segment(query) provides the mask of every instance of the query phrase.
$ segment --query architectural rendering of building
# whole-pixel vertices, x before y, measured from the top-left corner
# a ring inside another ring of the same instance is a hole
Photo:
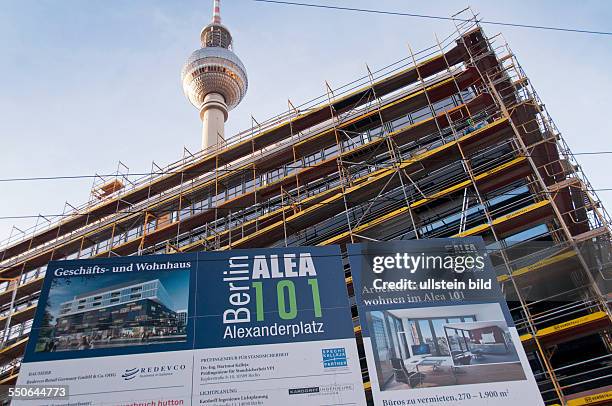
[[[231,51],[231,34],[217,19],[202,32],[202,49],[193,54],[183,71],[184,90],[200,112],[204,123],[203,150],[194,154],[186,152],[182,159],[137,181],[122,175],[102,178],[94,185],[90,201],[51,223],[9,240],[0,249],[1,277],[15,279],[0,285],[1,326],[5,326],[0,347],[0,384],[15,383],[47,263],[51,260],[278,246],[344,244],[369,240],[416,239],[439,237],[483,236],[546,404],[576,404],[587,396],[608,391],[612,381],[609,293],[610,263],[610,218],[509,47],[500,36],[487,37],[474,16],[464,15],[452,35],[381,70],[370,72],[338,89],[328,88],[323,95],[229,137],[221,131],[228,111],[240,101],[247,87],[246,69]],[[110,310],[135,305],[138,301],[114,304],[110,290],[66,303],[59,322],[86,315],[88,307],[105,306]],[[352,278],[346,261],[346,282],[352,292]],[[462,313],[456,323],[465,322],[471,315]],[[355,317],[355,332],[359,341],[361,329]],[[417,338],[423,339],[423,330],[414,326]],[[364,371],[364,389],[369,390],[369,378]],[[488,344],[502,344],[498,335]]]
[[[139,338],[144,333],[149,333],[167,335],[183,333],[183,326],[178,315],[173,309],[172,302],[163,284],[158,279],[147,282],[110,287],[77,296],[72,300],[61,304],[54,331],[54,337],[71,336],[82,334],[97,335],[100,339],[117,338],[128,336]]]
[[[176,312],[179,323],[179,325],[184,326],[186,326],[188,321],[187,318],[187,310],[183,309],[184,310],[179,310]]]

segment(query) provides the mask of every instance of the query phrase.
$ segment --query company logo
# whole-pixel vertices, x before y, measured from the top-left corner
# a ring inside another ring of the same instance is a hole
[[[131,380],[137,377],[145,378],[150,377],[155,377],[172,375],[176,372],[182,371],[186,369],[186,364],[175,364],[173,365],[161,365],[145,367],[129,368],[125,370],[121,377],[125,380]]]
[[[323,385],[319,387],[320,393],[324,395],[338,395],[343,392],[350,391],[354,391],[355,388],[353,384],[338,384],[334,383],[334,384]]]
[[[332,383],[334,384],[323,385],[315,387],[311,387],[289,388],[288,391],[289,395],[303,395],[307,397],[317,397],[335,395],[339,395],[343,392],[350,391],[352,392],[355,389],[353,384],[344,384]]]
[[[133,368],[129,369],[126,369],[124,373],[121,375],[124,379],[125,380],[131,380],[137,377],[139,370],[139,368]]]
[[[322,360],[324,368],[329,368],[344,367],[348,366],[348,361],[345,348],[331,348],[329,349],[322,349]]]
[[[302,388],[292,388],[288,389],[289,396],[290,395],[303,395],[308,394],[319,393],[321,388],[317,387],[304,387]]]

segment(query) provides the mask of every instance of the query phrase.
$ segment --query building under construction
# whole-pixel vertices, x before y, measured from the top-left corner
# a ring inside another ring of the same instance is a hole
[[[485,240],[543,397],[547,404],[605,404],[596,400],[612,390],[611,321],[606,281],[611,278],[610,219],[502,35],[487,37],[469,9],[458,16],[453,34],[379,71],[367,71],[365,76],[335,90],[327,86],[322,97],[299,106],[289,103],[288,111],[227,139],[215,127],[246,92],[246,72],[240,61],[227,54],[236,71],[202,65],[197,56],[189,59],[183,79],[187,87],[201,82],[199,75],[227,75],[234,80],[233,96],[211,97],[192,87],[185,91],[200,110],[206,133],[215,130],[214,139],[203,142],[207,148],[195,154],[185,151],[182,159],[164,168],[153,166],[151,175],[137,180],[119,170],[116,176],[96,179],[89,203],[69,210],[55,222],[40,218],[35,229],[15,234],[1,247],[0,323],[3,327],[0,354],[0,384],[15,383],[48,262],[52,260],[262,247],[341,244],[371,240],[414,239],[481,235]],[[231,35],[218,19],[202,31],[203,48],[230,49]],[[345,261],[348,288],[352,294],[351,270]],[[367,371],[363,363],[365,390],[369,388]],[[355,316],[355,333],[360,340],[360,327]]]

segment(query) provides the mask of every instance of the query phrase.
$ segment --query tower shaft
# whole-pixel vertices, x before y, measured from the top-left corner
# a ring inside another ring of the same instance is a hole
[[[218,93],[210,93],[205,96],[203,108],[200,113],[201,120],[203,125],[202,130],[202,150],[207,150],[207,149],[215,146],[222,145],[225,141],[224,128],[224,124],[228,116],[228,108],[222,95]]]

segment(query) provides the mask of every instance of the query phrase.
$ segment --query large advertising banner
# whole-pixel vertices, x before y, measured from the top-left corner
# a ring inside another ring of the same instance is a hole
[[[344,273],[339,247],[297,247],[288,249],[237,251],[212,253],[201,263],[197,283],[199,293],[196,304],[196,348],[194,363],[194,404],[217,405],[234,405],[238,399],[251,400],[247,405],[365,405],[365,398]]]
[[[496,405],[544,405],[508,308],[504,300],[483,242],[479,236],[457,239],[433,239],[410,241],[375,242],[349,245],[349,255],[373,397],[376,405]]]
[[[67,388],[69,397],[53,399],[32,398],[12,401],[16,405],[105,405],[138,406],[203,405],[235,406],[268,405],[365,405],[362,378],[339,247],[291,248],[198,253],[52,262],[49,267],[17,384]]]

